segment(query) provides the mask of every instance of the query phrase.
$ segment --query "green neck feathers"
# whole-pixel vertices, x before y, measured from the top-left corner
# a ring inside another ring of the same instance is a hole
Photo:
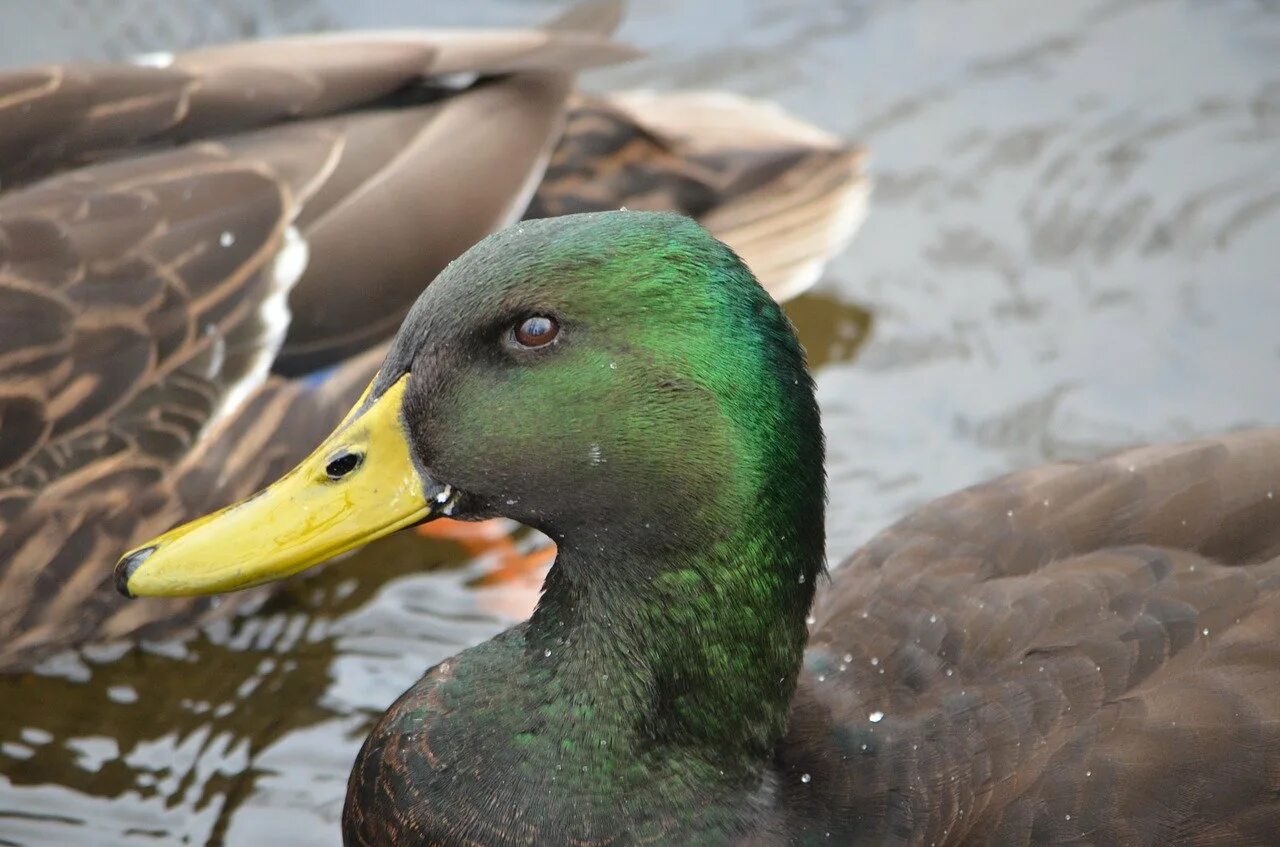
[[[601,352],[611,366],[594,369],[608,378],[644,359],[643,374],[663,373],[658,392],[697,394],[697,401],[654,409],[624,396],[603,416],[617,432],[597,458],[642,467],[620,479],[617,507],[584,523],[548,524],[561,550],[527,634],[531,640],[563,656],[559,670],[603,707],[628,716],[635,747],[672,746],[744,775],[762,766],[782,732],[806,638],[805,618],[822,565],[824,489],[820,424],[803,355],[784,316],[738,260],[695,227],[681,226],[660,247],[612,255],[592,270],[597,278],[620,280],[614,288],[638,303],[662,303],[613,349]]]

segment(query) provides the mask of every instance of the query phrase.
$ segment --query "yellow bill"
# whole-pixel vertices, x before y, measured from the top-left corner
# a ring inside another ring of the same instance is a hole
[[[219,593],[250,587],[291,575],[360,545],[451,510],[454,491],[424,477],[415,466],[400,415],[408,374],[366,406],[371,386],[342,424],[306,459],[270,487],[241,502],[177,528],[127,553],[115,567],[116,586],[126,596],[178,596]]]

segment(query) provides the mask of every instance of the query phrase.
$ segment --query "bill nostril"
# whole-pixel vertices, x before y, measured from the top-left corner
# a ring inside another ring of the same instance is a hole
[[[114,573],[115,586],[120,594],[126,597],[133,597],[128,588],[128,582],[130,578],[136,571],[156,550],[156,546],[149,546],[136,551],[123,558],[117,563]]]
[[[345,451],[331,458],[325,468],[326,475],[332,480],[338,480],[351,473],[362,463],[363,455],[357,452]]]

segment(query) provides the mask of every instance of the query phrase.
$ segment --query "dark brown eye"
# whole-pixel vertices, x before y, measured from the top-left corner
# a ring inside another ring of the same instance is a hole
[[[514,334],[515,339],[521,346],[529,348],[541,347],[551,342],[558,336],[559,330],[558,324],[553,318],[545,316],[533,316],[525,319],[517,325]]]

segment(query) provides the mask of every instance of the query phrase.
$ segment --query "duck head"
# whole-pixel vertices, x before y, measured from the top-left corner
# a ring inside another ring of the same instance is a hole
[[[719,543],[734,528],[768,510],[781,522],[817,519],[816,542],[820,559],[823,488],[821,434],[804,356],[783,313],[734,254],[691,220],[667,213],[609,212],[523,222],[479,243],[440,274],[411,309],[376,377],[339,427],[304,461],[270,487],[245,501],[171,531],[126,554],[116,567],[117,587],[129,596],[207,594],[245,588],[287,576],[398,529],[442,516],[471,519],[502,515],[540,529],[562,546],[655,550]]]

